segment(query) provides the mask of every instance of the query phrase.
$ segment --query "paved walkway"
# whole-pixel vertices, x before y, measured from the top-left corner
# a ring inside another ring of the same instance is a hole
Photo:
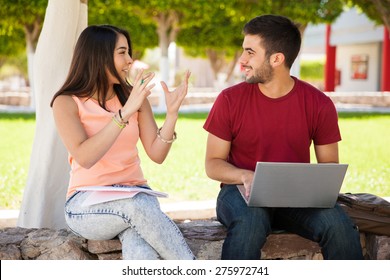
[[[338,112],[367,112],[372,113],[370,112],[381,113],[390,113],[390,107],[376,107],[367,105],[351,104],[336,104],[336,108]]]

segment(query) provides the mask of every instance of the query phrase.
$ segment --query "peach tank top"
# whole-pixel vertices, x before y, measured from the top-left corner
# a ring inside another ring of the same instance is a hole
[[[112,146],[102,158],[93,166],[89,169],[85,169],[78,164],[70,154],[68,158],[71,168],[69,186],[67,196],[68,197],[75,192],[77,187],[94,186],[104,186],[116,184],[129,185],[143,185],[147,183],[140,166],[140,161],[137,148],[137,143],[139,138],[138,117],[138,113],[134,113],[129,120],[129,124],[124,128]],[[106,106],[109,112],[100,107],[97,101],[92,99],[80,98],[72,96],[78,106],[80,119],[88,136],[93,136],[111,121],[114,114],[122,107],[117,97],[109,100]]]

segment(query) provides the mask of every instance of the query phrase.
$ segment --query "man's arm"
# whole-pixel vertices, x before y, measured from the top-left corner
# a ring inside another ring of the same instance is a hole
[[[229,184],[244,184],[245,187],[248,193],[253,179],[253,171],[238,168],[227,162],[227,159],[229,154],[231,143],[220,138],[210,133],[209,133],[207,142],[205,163],[206,173],[211,179],[224,183]]]
[[[339,163],[338,146],[338,142],[330,144],[324,145],[315,145],[314,148],[318,164],[319,163]]]

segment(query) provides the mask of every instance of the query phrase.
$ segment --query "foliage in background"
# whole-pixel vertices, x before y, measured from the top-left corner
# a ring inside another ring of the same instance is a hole
[[[390,0],[343,0],[348,6],[352,7],[354,6],[359,7],[361,12],[365,14],[369,18],[375,22],[380,25],[385,25],[390,32]]]
[[[195,0],[151,0],[146,2],[137,0],[94,0],[88,2],[90,24],[98,24],[107,23],[124,27],[130,30],[135,46],[135,58],[140,58],[146,48],[153,47],[159,45],[163,56],[168,56],[168,45],[175,40],[191,54],[207,56],[213,66],[215,76],[224,69],[228,76],[237,59],[241,46],[241,31],[243,24],[251,18],[261,14],[270,13],[284,15],[301,24],[303,31],[309,22],[315,24],[333,22],[341,13],[345,4],[352,6],[357,4],[367,16],[379,23],[386,23],[390,17],[390,0],[305,0],[299,1],[271,0],[260,1],[256,0],[217,0],[213,1]],[[27,46],[28,52],[33,52],[41,29],[48,0],[17,0],[13,1],[5,0],[0,0],[0,55],[0,67],[6,58],[12,54],[17,55]]]
[[[24,34],[21,29],[16,29],[12,26],[6,26],[0,22],[0,68],[4,65],[6,61],[14,58],[19,56],[25,52],[25,41],[19,38],[23,38]],[[21,58],[26,59],[25,55]]]
[[[34,53],[42,26],[46,7],[48,0],[37,0],[33,1],[27,0],[17,0],[13,1],[5,0],[0,0],[0,68],[7,62],[7,64],[15,66],[15,68],[20,69],[18,75],[25,77],[28,84],[29,81],[28,76],[31,75],[32,69],[26,69],[33,64],[28,65],[28,55]]]
[[[158,46],[158,37],[156,33],[156,25],[153,23],[143,23],[139,17],[134,12],[131,5],[122,3],[122,1],[110,0],[106,0],[104,1],[89,1],[88,6],[88,24],[91,25],[109,24],[118,26],[129,31],[132,42],[133,54],[133,59],[141,59],[144,53],[146,48],[153,48]]]
[[[16,0],[12,1],[6,0],[0,0],[0,20],[1,34],[5,33],[13,40],[5,41],[6,45],[14,45],[22,42],[35,50],[36,45],[42,26],[48,0]],[[18,51],[19,47],[15,50]]]
[[[344,5],[360,7],[362,12],[379,24],[385,24],[389,29],[390,23],[390,0],[305,0],[299,1],[271,0],[262,1],[254,0],[217,0],[213,1],[195,0],[152,0],[148,1],[128,0],[95,0],[88,3],[90,24],[98,24],[107,23],[121,26],[129,30],[134,42],[135,58],[141,58],[145,49],[159,45],[163,56],[168,56],[168,47],[171,42],[175,41],[186,50],[187,54],[195,56],[207,56],[212,66],[215,79],[220,71],[225,71],[229,80],[240,52],[242,37],[241,31],[244,23],[254,16],[269,13],[284,15],[301,24],[303,33],[309,23],[315,24],[332,22],[342,13]],[[27,52],[33,52],[35,48],[42,25],[48,0],[18,0],[14,1],[0,0],[0,56],[0,68],[11,55],[18,56],[27,47]],[[13,65],[26,67],[27,63],[12,63]],[[26,77],[27,69],[21,71]]]
[[[177,37],[177,44],[184,48],[187,54],[193,56],[207,56],[209,60],[214,73],[214,78],[217,79],[218,73],[225,69],[227,76],[226,80],[229,80],[241,52],[242,39],[243,39],[242,31],[244,24],[252,18],[259,15],[266,14],[277,14],[289,17],[294,21],[300,24],[300,29],[302,34],[309,23],[315,24],[332,22],[343,12],[343,4],[341,0],[327,1],[314,1],[310,0],[296,1],[272,0],[274,1],[248,1],[212,1],[213,8],[208,12],[208,16],[203,17],[194,24],[180,30]]]

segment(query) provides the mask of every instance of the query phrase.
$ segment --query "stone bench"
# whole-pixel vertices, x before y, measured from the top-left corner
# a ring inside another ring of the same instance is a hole
[[[0,229],[0,260],[30,260],[34,259],[49,260],[81,260],[89,259],[112,260],[121,259],[121,244],[118,239],[102,241],[87,240],[77,236],[65,229],[61,230],[41,229],[29,229],[17,227]],[[177,223],[194,254],[201,260],[215,260],[220,259],[222,244],[226,234],[224,227],[218,222],[213,219],[178,222]],[[270,235],[262,251],[262,259],[272,260],[277,259],[323,259],[318,244],[291,233],[275,233]],[[373,235],[361,233],[361,242],[364,254],[366,259],[390,259],[390,237]]]

